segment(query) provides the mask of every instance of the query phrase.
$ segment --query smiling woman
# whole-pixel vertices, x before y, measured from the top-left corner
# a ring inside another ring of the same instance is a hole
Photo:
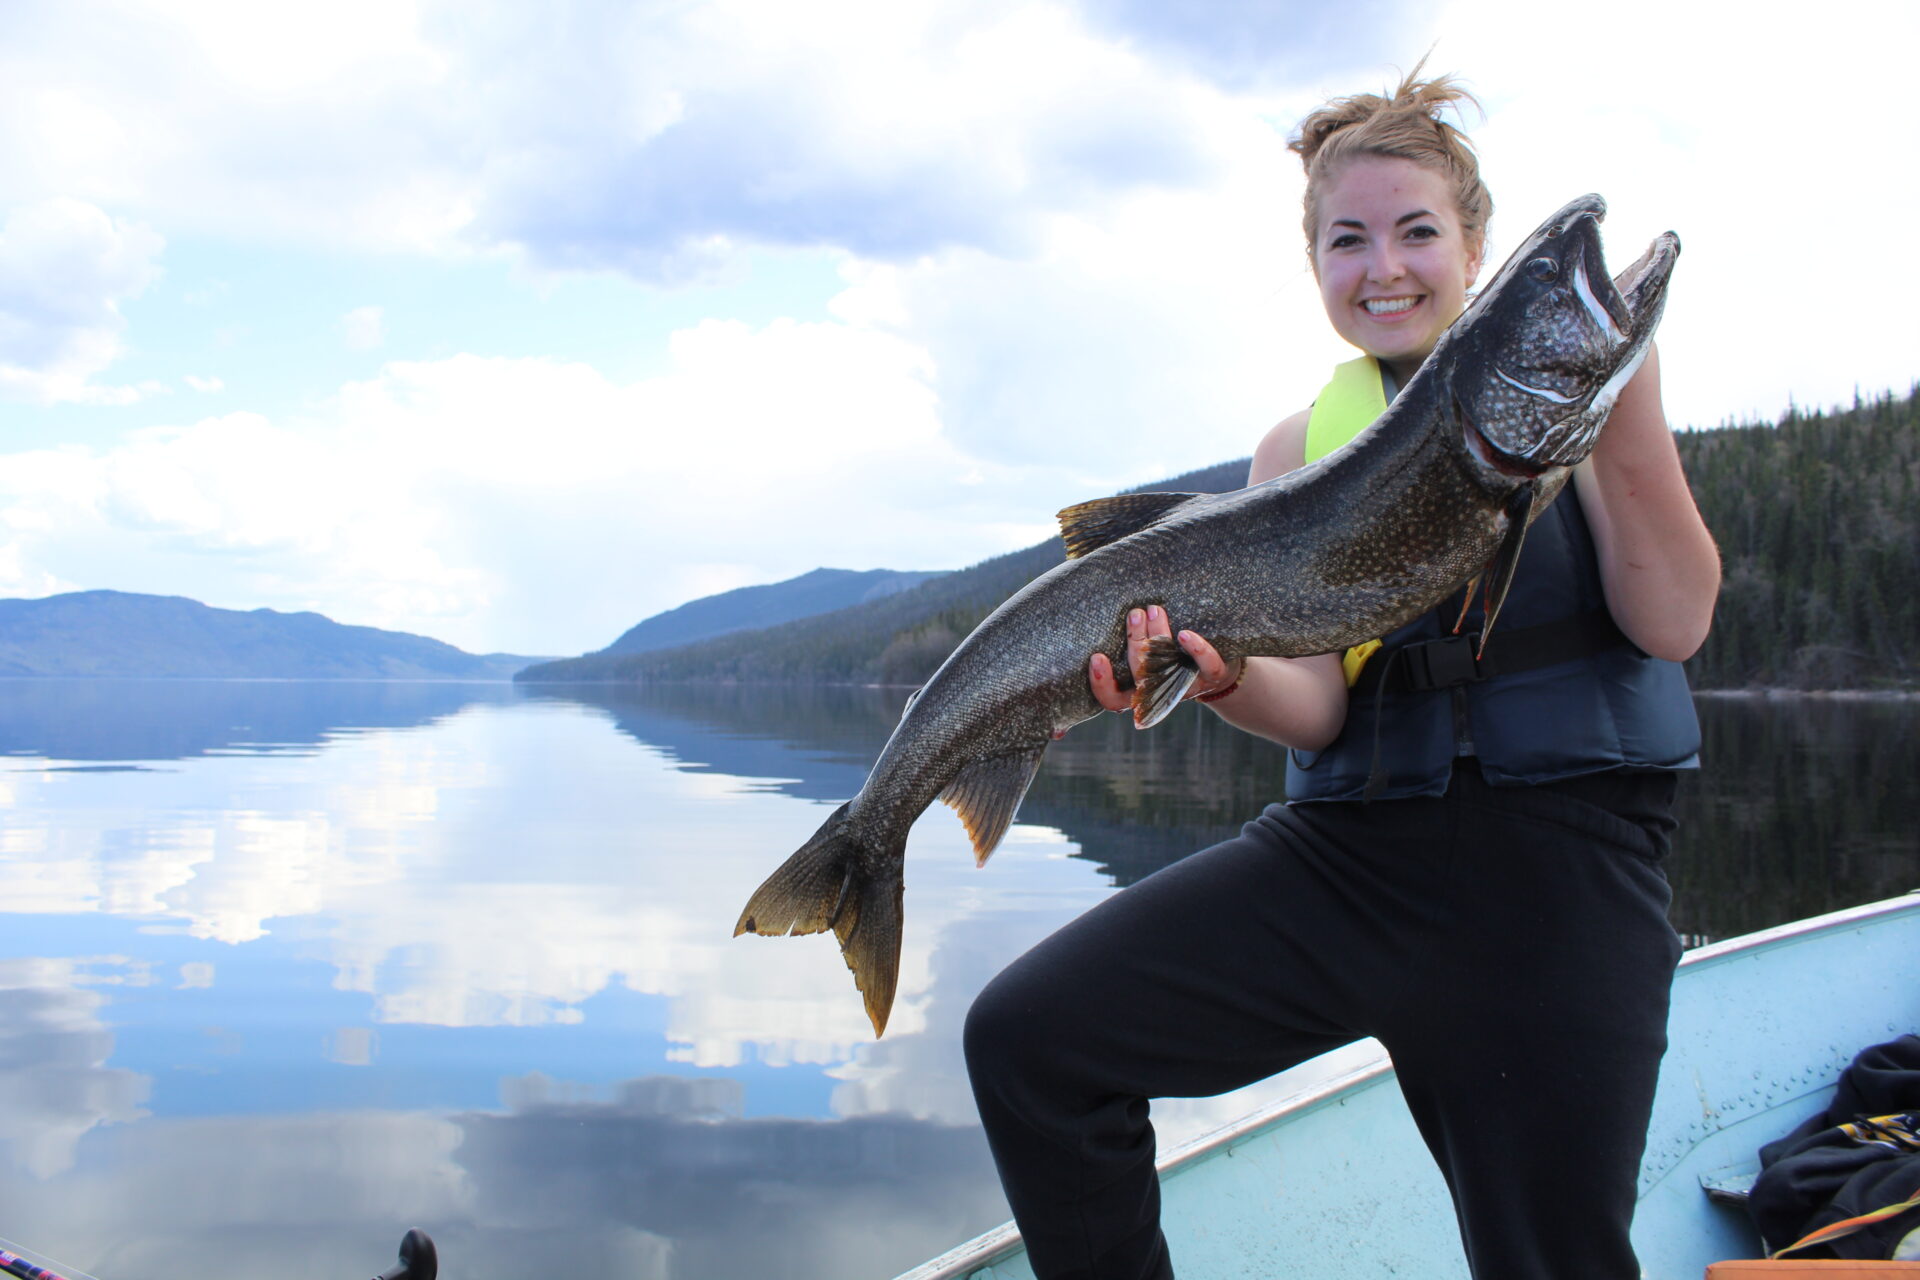
[[[1160,1222],[1149,1099],[1212,1094],[1267,1077],[1372,1034],[1391,1050],[1410,1108],[1450,1190],[1475,1277],[1623,1280],[1639,1273],[1628,1231],[1678,942],[1665,917],[1675,773],[1696,767],[1699,731],[1679,665],[1704,636],[1718,581],[1717,556],[1689,496],[1662,412],[1650,344],[1678,243],[1667,234],[1614,286],[1599,275],[1598,196],[1572,201],[1523,243],[1470,309],[1491,206],[1472,151],[1440,111],[1465,97],[1448,78],[1420,81],[1417,67],[1392,93],[1338,99],[1310,115],[1293,144],[1307,168],[1305,231],[1328,322],[1363,354],[1341,367],[1318,402],[1269,431],[1255,454],[1248,491],[1301,496],[1332,483],[1434,406],[1436,454],[1470,453],[1516,490],[1498,517],[1501,550],[1447,580],[1429,601],[1477,569],[1483,579],[1377,639],[1341,652],[1245,657],[1232,637],[1175,629],[1170,609],[1144,599],[1128,613],[1124,683],[1107,653],[1092,655],[1086,676],[1101,705],[1137,715],[1177,653],[1199,698],[1226,721],[1290,747],[1285,795],[1232,837],[1130,887],[1032,949],[984,990],[969,1018],[966,1049],[977,1102],[1036,1275],[1045,1280],[1170,1280],[1174,1266]],[[1344,522],[1412,469],[1402,466],[1329,512],[1300,501],[1269,522],[1283,542],[1329,536],[1364,564],[1422,542],[1424,528]],[[1536,1135],[1576,1109],[1585,1121],[1579,1162],[1539,1144]],[[1213,568],[1167,591],[1170,600],[1231,578]],[[1243,537],[1242,560],[1273,561],[1264,530]],[[1436,541],[1463,545],[1471,520],[1452,520]],[[1301,613],[1337,593],[1333,576]]]

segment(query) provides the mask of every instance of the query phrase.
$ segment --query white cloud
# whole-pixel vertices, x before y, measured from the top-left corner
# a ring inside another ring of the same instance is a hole
[[[319,601],[339,620],[424,632],[475,649],[573,653],[604,644],[640,618],[698,593],[716,577],[789,576],[826,562],[854,567],[948,567],[1036,540],[1045,526],[1018,526],[1022,514],[1053,509],[990,484],[971,486],[955,506],[955,475],[1003,472],[955,447],[941,428],[926,352],[897,336],[846,324],[781,321],[759,328],[713,320],[675,335],[669,373],[620,384],[579,363],[469,356],[388,364],[375,379],[348,385],[311,419],[283,422],[244,412],[130,433],[117,447],[0,454],[0,544],[13,548],[14,574],[182,593],[215,602],[297,608]],[[1013,524],[998,545],[981,543],[980,524]]]
[[[727,0],[668,12],[586,0],[538,12],[511,5],[370,6],[317,27],[282,6],[110,4],[46,7],[37,41],[0,54],[0,200],[55,190],[162,211],[169,224],[250,235],[265,227],[349,244],[442,250],[516,244],[547,265],[623,268],[652,278],[684,277],[747,243],[840,245],[892,259],[960,243],[1018,251],[1052,211],[1095,209],[1120,192],[1191,182],[1214,162],[1196,111],[1209,95],[1083,28],[1069,10],[1048,5],[941,2],[898,7],[857,0],[798,8],[755,0]],[[128,33],[122,42],[88,39],[104,10]]]
[[[57,197],[12,210],[0,228],[0,397],[40,402],[131,403],[150,388],[100,386],[92,380],[119,356],[124,323],[119,303],[141,293],[157,275],[162,238],[140,224],[114,219],[93,204]]]
[[[199,376],[188,374],[183,376],[183,380],[189,388],[195,391],[209,394],[218,393],[224,390],[225,384],[221,378],[212,376]]]
[[[385,324],[384,309],[376,304],[352,309],[341,318],[341,327],[345,343],[350,350],[368,350],[381,346],[385,339]]]
[[[1440,44],[1431,66],[1465,71],[1489,108],[1476,133],[1498,201],[1495,254],[1574,193],[1605,192],[1616,264],[1670,224],[1686,242],[1661,342],[1670,416],[1700,424],[1909,383],[1920,330],[1878,304],[1878,273],[1838,253],[1842,229],[1920,196],[1899,140],[1896,53],[1920,35],[1912,6],[1844,3],[1806,29],[1736,28],[1638,0],[1603,20],[1470,0],[1261,54],[1303,18],[1289,6],[1206,20],[1125,1],[782,5],[731,0],[659,13],[579,0],[557,17],[510,6],[394,6],[354,17],[354,39],[279,26],[270,9],[102,2],[36,9],[33,39],[0,46],[0,201],[65,197],[62,235],[91,247],[77,276],[32,269],[79,300],[67,320],[42,309],[0,347],[16,395],[130,398],[99,380],[121,342],[117,303],[150,277],[158,237],[99,211],[128,209],[175,235],[444,254],[514,247],[530,263],[684,280],[766,244],[835,247],[847,281],[826,322],[736,320],[724,293],[654,295],[706,318],[619,375],[513,343],[392,363],[362,384],[282,388],[275,403],[312,407],[175,422],[81,454],[0,456],[0,586],[121,585],[249,606],[316,607],[337,617],[434,633],[467,647],[578,652],[685,598],[821,566],[949,568],[1040,538],[1063,503],[1248,452],[1265,427],[1308,401],[1343,348],[1329,335],[1297,242],[1298,167],[1283,134],[1323,93],[1377,88],[1423,52],[1432,32],[1475,31],[1471,45]],[[1784,109],[1698,67],[1702,48],[1743,68],[1788,65],[1802,100],[1850,103],[1844,128],[1826,111]],[[386,341],[383,311],[363,306],[338,331],[351,345]],[[81,30],[105,11],[140,38],[100,43]],[[1629,66],[1658,92],[1608,91]]]

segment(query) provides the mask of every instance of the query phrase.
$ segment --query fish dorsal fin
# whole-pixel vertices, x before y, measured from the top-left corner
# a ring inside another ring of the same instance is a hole
[[[1153,636],[1148,639],[1144,660],[1144,673],[1133,691],[1133,708],[1136,728],[1145,729],[1157,724],[1177,707],[1198,677],[1198,670],[1192,657],[1170,636]]]
[[[1061,510],[1058,516],[1068,559],[1076,558],[1148,527],[1176,508],[1201,495],[1181,492],[1151,492],[1120,495],[1082,502]]]
[[[938,796],[958,813],[970,837],[978,865],[984,865],[1005,834],[1039,766],[1046,744],[1026,750],[986,757],[969,764]]]

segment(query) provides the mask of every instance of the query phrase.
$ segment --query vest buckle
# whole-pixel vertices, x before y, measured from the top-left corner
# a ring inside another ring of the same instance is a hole
[[[1402,677],[1408,690],[1424,692],[1476,682],[1487,678],[1475,656],[1480,644],[1480,634],[1476,632],[1409,644],[1401,650]]]

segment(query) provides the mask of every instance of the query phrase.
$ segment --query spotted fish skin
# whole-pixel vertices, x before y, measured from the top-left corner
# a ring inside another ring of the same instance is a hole
[[[1001,840],[1051,740],[1101,711],[1086,680],[1089,655],[1102,651],[1124,672],[1127,611],[1157,603],[1230,659],[1332,653],[1397,629],[1480,575],[1487,581],[1489,632],[1528,527],[1591,449],[1618,393],[1641,364],[1658,324],[1679,241],[1668,232],[1615,281],[1606,277],[1598,229],[1606,205],[1593,195],[1566,205],[1525,240],[1439,343],[1387,412],[1340,451],[1284,476],[1228,494],[1136,494],[1084,503],[1060,513],[1069,558],[1012,595],[969,635],[909,703],[863,787],[751,895],[734,933],[835,933],[877,1035],[883,1034],[897,986],[907,830],[937,797],[957,809],[982,864]],[[1195,678],[1190,659],[1162,640],[1135,695],[1135,722],[1146,728],[1174,709]]]

